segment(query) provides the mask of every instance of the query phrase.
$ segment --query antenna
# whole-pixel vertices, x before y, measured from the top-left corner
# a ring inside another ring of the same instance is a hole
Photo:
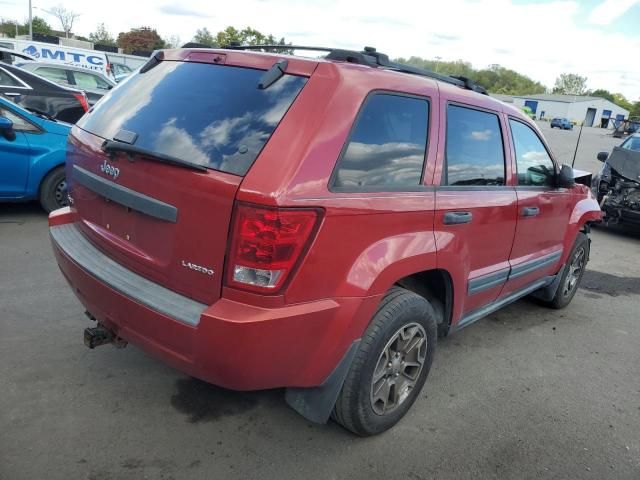
[[[585,117],[582,123],[579,131],[579,135],[577,141],[575,149],[571,166],[573,169],[575,162],[577,153],[581,136],[582,130],[588,114],[588,108],[587,110],[587,114],[586,112]]]

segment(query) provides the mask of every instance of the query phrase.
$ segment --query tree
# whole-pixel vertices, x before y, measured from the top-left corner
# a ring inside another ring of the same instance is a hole
[[[163,40],[165,44],[165,48],[180,48],[182,44],[180,37],[181,36],[175,35],[171,35],[171,36],[164,39]]]
[[[216,46],[216,42],[215,38],[208,29],[206,27],[197,30],[193,38],[194,42],[198,43],[212,47],[212,46]]]
[[[444,75],[453,75],[466,77],[486,88],[489,92],[494,93],[514,95],[519,95],[541,93],[545,92],[545,86],[519,73],[496,64],[490,65],[487,69],[475,70],[470,63],[459,60],[451,62],[438,59],[432,60],[425,59],[418,57],[412,57],[408,59],[398,58],[395,62],[412,65]]]
[[[629,118],[635,117],[640,118],[640,100],[639,100],[634,103],[633,104],[631,109],[630,110]]]
[[[633,105],[623,94],[619,93],[614,93],[612,94],[613,100],[611,101],[617,105],[627,110],[631,110],[633,107]]]
[[[32,19],[32,29],[33,33],[48,35],[52,34],[52,29],[50,25],[42,18],[35,15]],[[26,33],[29,29],[28,19],[23,26]]]
[[[73,11],[67,9],[60,5],[50,9],[47,12],[56,17],[60,22],[62,29],[65,33],[66,38],[69,38],[70,33],[72,30],[75,20],[81,15]]]
[[[14,39],[17,30],[18,35],[28,35],[29,29],[29,23],[26,19],[22,24],[16,21],[5,19],[0,19],[0,33]],[[47,34],[51,34],[52,30],[50,25],[42,18],[35,15],[32,19],[33,33]]]
[[[149,27],[132,28],[129,32],[120,32],[117,39],[117,46],[124,49],[124,53],[131,53],[136,50],[147,51],[151,51],[165,47],[164,40],[159,35],[156,30]]]
[[[228,26],[227,28],[219,32],[213,36],[207,28],[198,29],[192,41],[214,47],[223,47],[235,43],[242,45],[261,45],[265,44],[286,46],[287,44],[283,37],[278,39],[272,34],[266,35],[259,31],[251,27],[247,27],[242,30],[239,30],[232,26]],[[292,53],[291,49],[278,50],[283,53]]]
[[[605,89],[598,89],[591,91],[587,92],[588,95],[606,99],[612,102],[614,102],[614,98],[612,93]]]
[[[577,74],[569,73],[562,73],[556,80],[552,93],[570,95],[583,95],[586,90],[587,77],[584,77]]]
[[[95,32],[90,33],[89,38],[94,44],[98,44],[112,46],[116,45],[115,39],[107,29],[104,23],[101,23],[97,25]]]

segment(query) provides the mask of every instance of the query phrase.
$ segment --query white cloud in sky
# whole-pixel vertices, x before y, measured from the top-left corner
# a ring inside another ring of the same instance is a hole
[[[638,0],[605,0],[592,10],[589,19],[590,23],[598,25],[608,25],[615,20],[624,14],[632,7],[636,4],[639,3]],[[640,29],[640,19],[638,19],[639,24],[638,26]]]
[[[225,3],[195,0],[185,4],[173,4],[168,1],[139,0],[135,1],[113,0],[107,4],[82,0],[64,0],[65,6],[82,14],[77,23],[76,32],[87,36],[99,22],[104,22],[113,34],[143,25],[154,26],[164,38],[177,34],[185,42],[190,40],[197,29],[205,26],[214,33],[230,25],[240,28],[251,26],[265,33],[271,33],[294,43],[359,49],[366,45],[374,46],[393,57],[417,56],[447,60],[461,59],[470,62],[477,68],[498,64],[514,69],[551,87],[559,73],[570,72],[588,76],[588,88],[604,88],[621,93],[633,100],[640,99],[640,64],[630,53],[640,51],[640,32],[626,34],[610,30],[621,14],[632,12],[632,0],[606,0],[594,9],[591,17],[599,23],[609,23],[609,29],[589,22],[578,23],[581,6],[579,1],[566,0],[514,5],[508,0],[450,0],[444,1],[406,0],[399,2],[372,0],[237,0]],[[23,19],[27,14],[26,0],[13,0],[17,6],[2,7],[2,17]],[[61,0],[34,0],[34,4],[47,9],[58,4]],[[51,24],[55,25],[55,19],[47,17]]]

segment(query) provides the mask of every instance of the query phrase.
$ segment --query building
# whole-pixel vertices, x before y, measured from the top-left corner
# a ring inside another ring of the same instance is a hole
[[[578,125],[584,121],[585,126],[608,128],[614,128],[613,120],[617,121],[627,119],[629,115],[629,111],[604,98],[587,96],[550,94],[536,94],[532,95],[515,96],[503,95],[493,95],[497,98],[520,108],[527,106],[533,111],[537,119],[544,120],[549,120],[556,117],[565,118]]]

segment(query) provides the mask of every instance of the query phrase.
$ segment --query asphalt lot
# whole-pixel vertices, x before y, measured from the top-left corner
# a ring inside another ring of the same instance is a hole
[[[58,270],[49,246],[46,216],[36,205],[0,205],[0,480],[43,479],[285,479],[290,478],[321,479],[464,479],[640,479],[640,234],[622,229],[594,229],[591,261],[582,287],[569,308],[556,312],[524,299],[440,342],[431,374],[421,398],[398,426],[381,437],[358,439],[331,422],[327,427],[310,424],[284,405],[283,392],[233,393],[190,379],[130,346],[121,351],[107,346],[91,352],[82,345],[82,331],[89,322]],[[597,129],[585,129],[576,167],[593,171],[599,167],[595,154],[620,142]],[[545,123],[541,126],[560,160],[570,163],[578,132],[550,131]]]

